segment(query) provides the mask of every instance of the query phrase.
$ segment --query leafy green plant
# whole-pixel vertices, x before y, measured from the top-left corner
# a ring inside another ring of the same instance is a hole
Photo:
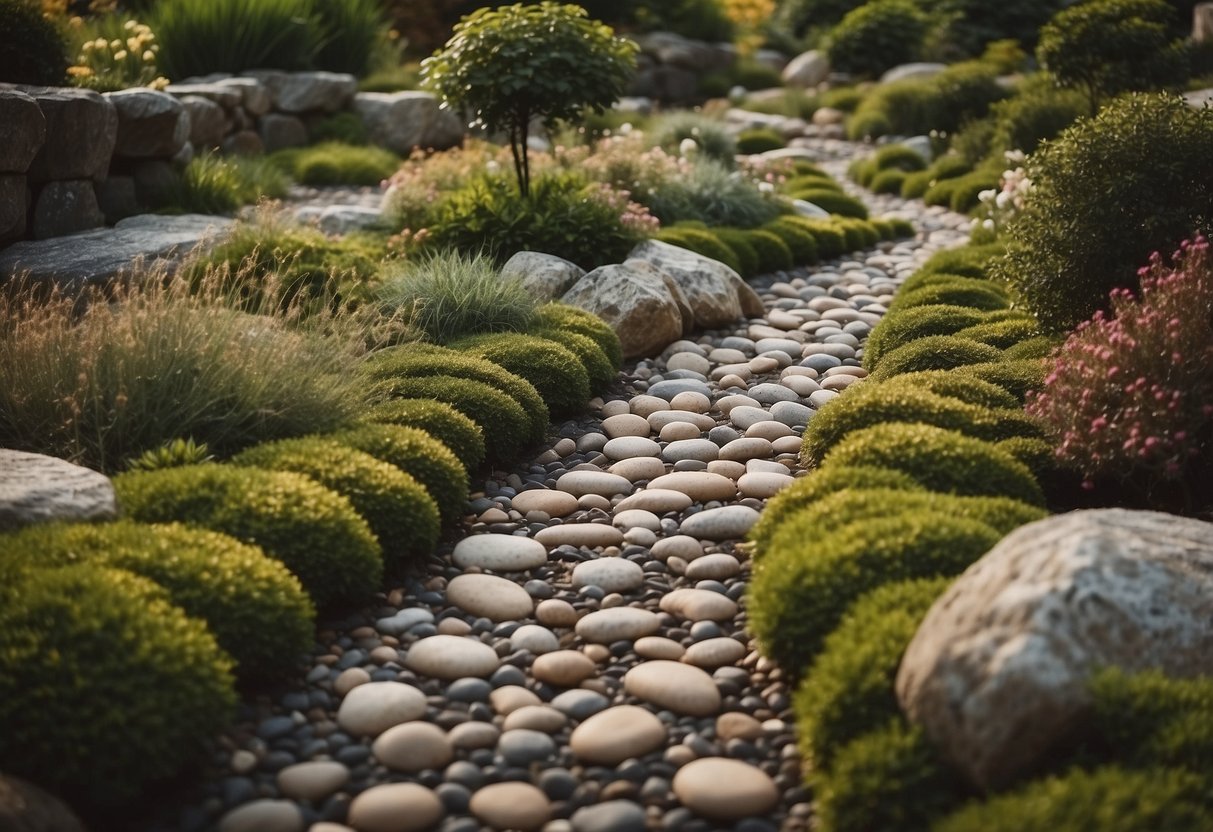
[[[308,125],[309,139],[316,144],[331,142],[361,146],[369,143],[365,124],[355,112],[345,111],[328,115]]]
[[[55,86],[63,84],[67,76],[66,44],[61,33],[54,23],[43,15],[41,5],[37,0],[0,0],[0,82],[40,86]]]
[[[485,442],[483,432],[478,425],[462,413],[445,403],[420,399],[397,399],[376,404],[366,413],[365,422],[372,425],[376,424],[397,425],[420,430],[436,438],[456,456],[469,475],[476,471],[485,457]]]
[[[650,127],[653,144],[662,148],[668,153],[679,155],[701,155],[731,169],[738,149],[735,141],[726,129],[723,122],[693,111],[681,110],[663,116]],[[683,153],[686,142],[694,142],[694,148],[688,153]]]
[[[684,176],[670,178],[656,184],[652,192],[642,197],[652,214],[664,225],[687,221],[699,221],[711,226],[723,225],[744,228],[753,228],[762,225],[781,213],[779,204],[765,195],[753,181],[733,174],[725,165],[710,159],[701,159],[694,162]]]
[[[1010,40],[1017,42],[1029,50],[1034,46],[1040,29],[1064,4],[1063,0],[1019,0],[1013,3],[992,3],[981,0],[940,0],[927,4],[942,21],[941,31],[933,34],[934,49],[949,58],[979,56],[993,42]],[[1015,71],[1013,67],[1006,72]]]
[[[603,349],[590,337],[570,330],[554,329],[546,329],[531,327],[526,334],[552,342],[574,354],[585,369],[588,375],[591,394],[602,393],[617,377],[617,367],[613,365]]]
[[[979,61],[970,61],[953,65],[944,71],[928,79],[908,79],[879,85],[862,101],[848,125],[848,135],[852,138],[875,137],[891,133],[907,135],[926,134],[933,130],[951,133],[968,121],[984,116],[991,104],[1008,96],[1008,92],[997,82],[997,69]]]
[[[1052,139],[1088,112],[1088,105],[1080,91],[1060,89],[1047,81],[1022,85],[1013,96],[990,107],[994,128],[991,138],[991,146],[994,152],[1000,153],[1017,150],[1027,154],[1033,153],[1042,141]]]
[[[949,371],[962,378],[971,377],[997,385],[1020,400],[1024,400],[1029,390],[1038,389],[1043,385],[1045,374],[1045,363],[1037,360],[1019,360],[1015,361],[999,360],[999,361],[968,365]]]
[[[901,313],[915,308],[933,305],[954,305],[989,312],[1005,309],[1010,305],[1004,289],[994,282],[975,278],[935,274],[919,283],[904,285],[890,306],[890,313]]]
[[[875,194],[900,194],[905,180],[908,174],[902,170],[892,169],[880,172],[872,179],[868,186]]]
[[[1092,751],[1104,754],[1135,768],[1158,766],[1181,767],[1199,774],[1206,772],[1213,761],[1213,722],[1208,718],[1213,711],[1213,681],[1207,677],[1172,678],[1159,671],[1148,671],[1130,674],[1118,668],[1106,668],[1096,673],[1089,683],[1093,705]]]
[[[467,337],[451,344],[453,348],[490,361],[530,382],[538,391],[552,413],[561,416],[581,412],[590,397],[588,372],[575,354],[556,343],[542,338],[518,333],[486,333]]]
[[[794,265],[791,250],[781,237],[770,231],[759,228],[746,230],[747,239],[754,249],[758,259],[757,273],[762,274],[790,270]]]
[[[995,384],[977,378],[961,369],[960,371],[944,370],[929,370],[903,374],[880,382],[883,389],[894,390],[903,389],[929,392],[983,408],[1013,410],[1022,407],[1022,400]]]
[[[863,366],[870,372],[876,369],[885,354],[918,338],[935,335],[950,335],[984,320],[985,315],[982,311],[966,306],[939,304],[928,304],[903,310],[896,314],[886,315],[872,331],[864,348]]]
[[[126,466],[127,470],[156,470],[211,461],[213,458],[206,443],[197,443],[191,438],[176,438],[156,448],[150,449],[128,461]]]
[[[742,278],[748,279],[760,273],[761,262],[757,251],[746,230],[727,227],[712,228],[712,234],[718,241],[729,249],[738,264],[737,271]]]
[[[310,6],[321,32],[321,43],[313,58],[316,67],[327,71],[346,73],[361,77],[370,71],[379,46],[388,36],[388,29],[379,0],[311,0]]]
[[[400,165],[399,157],[384,148],[346,144],[338,141],[328,141],[307,147],[280,151],[271,158],[295,180],[303,184],[315,186],[346,185],[378,185],[392,175]]]
[[[323,44],[325,34],[314,13],[310,0],[260,0],[251,4],[245,0],[165,0],[156,5],[152,26],[160,41],[159,66],[168,77],[176,79],[218,72],[233,73],[269,67],[285,70],[309,69]]]
[[[264,197],[275,199],[285,197],[290,185],[290,178],[277,166],[263,159],[240,157],[223,157],[210,153],[197,156],[185,167],[177,183],[158,196],[161,209],[184,213],[231,214],[244,205],[255,203]]]
[[[787,246],[791,253],[793,265],[809,265],[818,261],[819,257],[817,238],[813,231],[798,223],[785,221],[785,217],[781,217],[764,225],[762,229],[779,237]]]
[[[1003,351],[980,342],[951,335],[923,337],[894,349],[884,356],[879,367],[869,377],[875,380],[881,380],[905,373],[929,370],[946,370],[968,365],[996,361],[1002,357]]]
[[[908,0],[875,0],[849,11],[829,33],[827,50],[832,67],[862,76],[877,76],[894,66],[915,60],[920,56],[928,30],[928,19],[916,5]]]
[[[900,194],[904,198],[922,198],[929,189],[941,180],[964,175],[972,170],[970,163],[966,160],[957,155],[944,155],[935,160],[926,170],[908,174],[903,181]]]
[[[860,200],[830,189],[819,189],[800,192],[799,198],[806,200],[831,213],[861,219],[868,219],[868,210]]]
[[[615,36],[609,26],[590,20],[584,8],[545,1],[538,4],[479,9],[459,21],[444,49],[422,62],[423,83],[441,95],[449,106],[467,111],[475,122],[490,130],[508,134],[519,191],[524,198],[530,196],[530,173],[527,145],[531,121],[538,118],[551,130],[559,120],[575,121],[586,108],[601,113],[623,94],[635,63],[636,44]]]

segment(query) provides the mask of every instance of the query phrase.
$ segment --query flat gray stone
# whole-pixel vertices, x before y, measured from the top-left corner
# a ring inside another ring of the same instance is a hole
[[[98,472],[52,457],[18,451],[0,449],[0,530],[10,530],[31,524],[62,520],[69,521],[112,519],[117,516],[116,498],[110,480]]]

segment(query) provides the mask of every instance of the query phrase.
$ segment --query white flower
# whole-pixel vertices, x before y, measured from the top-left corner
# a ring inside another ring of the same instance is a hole
[[[988,203],[994,200],[997,192],[993,189],[987,189],[981,191],[978,196],[979,201],[983,203]]]
[[[631,133],[633,129],[633,125],[629,122],[625,122],[619,126],[617,131],[621,136],[625,136]]]
[[[500,163],[495,160],[490,160],[485,163],[486,171],[491,175],[495,175],[499,173],[501,168]]]
[[[982,223],[982,227],[987,230],[991,231],[995,230],[995,223],[993,219],[986,218]]]
[[[694,139],[689,137],[682,140],[679,145],[679,151],[680,155],[685,157],[693,155],[699,150],[698,145]]]
[[[759,182],[757,186],[759,191],[763,193],[772,193],[775,191],[775,187],[773,183],[763,181]]]
[[[998,209],[1005,209],[1010,204],[1012,197],[1011,192],[1003,191],[996,194],[995,203]]]

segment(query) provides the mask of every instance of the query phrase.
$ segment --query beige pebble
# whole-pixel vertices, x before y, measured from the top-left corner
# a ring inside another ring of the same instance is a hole
[[[713,670],[719,667],[735,664],[743,659],[746,653],[746,647],[736,640],[728,637],[718,637],[694,643],[687,650],[681,661],[708,670]]]
[[[520,729],[533,730],[551,734],[561,731],[567,726],[568,720],[565,714],[548,705],[528,705],[509,712],[504,721],[502,727],[505,731]]]
[[[354,798],[349,807],[347,823],[359,832],[420,832],[436,825],[445,815],[445,809],[440,799],[429,789],[414,783],[391,783],[371,787]]]
[[[631,459],[621,460],[610,466],[610,473],[616,474],[625,478],[632,482],[643,480],[651,480],[663,475],[666,471],[666,466],[659,457],[636,457]]]
[[[521,782],[502,782],[484,786],[472,795],[469,808],[472,814],[480,821],[496,830],[516,830],[527,832],[540,829],[549,819],[551,808],[547,797],[537,786]]]
[[[515,685],[508,685],[493,689],[488,700],[496,712],[505,715],[524,707],[541,705],[542,701],[536,694],[526,688]]]
[[[734,373],[727,373],[722,376],[718,382],[720,388],[725,390],[732,389],[745,389],[747,385],[746,380]]]
[[[615,510],[619,512],[634,510],[643,510],[658,514],[662,514],[674,511],[682,511],[691,506],[693,502],[692,498],[683,492],[668,489],[656,488],[650,486],[636,492],[616,505]]]
[[[629,403],[624,400],[612,400],[614,401],[605,402],[599,411],[600,415],[605,419],[617,415],[624,414],[629,412]]]
[[[727,477],[732,480],[735,481],[746,472],[743,464],[739,462],[731,460],[721,460],[717,459],[708,463],[707,468],[707,472]]]
[[[718,716],[716,723],[716,733],[719,740],[726,741],[733,739],[741,739],[749,741],[761,738],[765,733],[761,723],[750,715],[738,712],[730,712]]]
[[[530,670],[535,679],[561,687],[574,687],[595,674],[597,669],[595,663],[583,653],[573,650],[562,650],[537,656]]]
[[[688,422],[671,422],[663,427],[660,432],[659,437],[662,441],[669,442],[681,440],[697,439],[701,437],[702,433],[697,426]]]
[[[605,419],[602,424],[603,433],[610,439],[629,437],[636,438],[648,438],[650,434],[649,424],[645,418],[635,414],[627,413]]]
[[[749,438],[764,439],[768,441],[773,441],[779,438],[793,435],[793,429],[779,421],[765,421],[754,424],[745,431],[745,436]]]
[[[448,738],[454,748],[465,750],[472,750],[480,748],[494,748],[499,740],[500,730],[492,724],[487,722],[471,721],[453,726],[448,735]]]
[[[361,667],[351,667],[341,672],[333,683],[334,692],[343,697],[356,687],[371,682],[370,673]]]
[[[646,419],[650,415],[655,412],[669,410],[671,405],[666,401],[657,397],[648,395],[640,395],[632,398],[629,403],[629,408],[631,413]]]
[[[592,548],[620,545],[623,541],[623,533],[614,526],[596,523],[566,523],[561,525],[548,527],[539,531],[534,539],[550,548],[565,545]]]
[[[676,556],[688,562],[704,555],[703,545],[698,539],[685,535],[674,535],[660,540],[652,547],[651,552],[654,558],[663,561]]]
[[[660,659],[677,661],[685,654],[686,650],[681,644],[668,638],[653,636],[639,638],[634,645],[635,652],[644,659]]]
[[[690,562],[685,572],[686,577],[694,581],[707,580],[714,580],[723,581],[736,576],[740,571],[740,563],[732,554],[719,553],[705,555]]]
[[[542,511],[553,517],[563,517],[577,510],[577,498],[566,492],[543,488],[523,491],[511,498],[511,506],[520,512],[525,513],[535,510]]]
[[[570,627],[575,625],[578,619],[578,614],[575,608],[566,601],[559,599],[548,599],[540,602],[536,610],[536,617],[543,624],[550,627]]]
[[[671,400],[671,410],[686,411],[693,413],[703,414],[707,413],[711,405],[710,399],[701,392],[687,391],[676,394]]]
[[[649,711],[638,706],[620,705],[594,714],[580,724],[570,735],[570,748],[576,757],[588,763],[600,765],[614,766],[628,759],[642,757],[658,748],[666,742],[667,731],[660,719]]]
[[[624,681],[625,692],[659,707],[668,709],[676,713],[693,716],[708,716],[716,713],[719,709],[721,701],[720,695],[711,676],[701,669],[677,662],[661,660],[651,660],[636,665],[625,674]]]
[[[673,790],[679,801],[693,812],[710,820],[730,823],[744,818],[762,816],[772,811],[779,803],[779,792],[771,778],[759,769],[741,761],[718,757],[699,759],[686,764],[676,773],[672,783]]]
[[[443,769],[453,758],[453,749],[444,731],[437,726],[426,722],[411,722],[392,727],[379,736],[372,745],[372,751],[378,761],[391,770],[407,773],[416,773],[429,769]]]

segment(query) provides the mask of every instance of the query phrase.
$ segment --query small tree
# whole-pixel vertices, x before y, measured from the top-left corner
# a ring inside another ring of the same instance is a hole
[[[1183,42],[1174,39],[1170,31],[1175,11],[1165,0],[1092,0],[1064,9],[1042,28],[1037,53],[1038,60],[1054,77],[1060,86],[1085,89],[1093,114],[1103,100],[1131,90],[1155,90],[1179,85],[1185,79],[1188,63]]]
[[[527,144],[531,120],[539,117],[550,130],[557,121],[578,118],[586,108],[601,113],[623,94],[635,64],[636,43],[616,36],[611,28],[590,18],[581,6],[543,2],[536,5],[519,4],[492,9],[482,8],[461,19],[447,45],[422,63],[423,82],[443,97],[445,106],[461,108],[473,115],[473,124],[508,134],[521,195],[529,196],[530,175]]]

